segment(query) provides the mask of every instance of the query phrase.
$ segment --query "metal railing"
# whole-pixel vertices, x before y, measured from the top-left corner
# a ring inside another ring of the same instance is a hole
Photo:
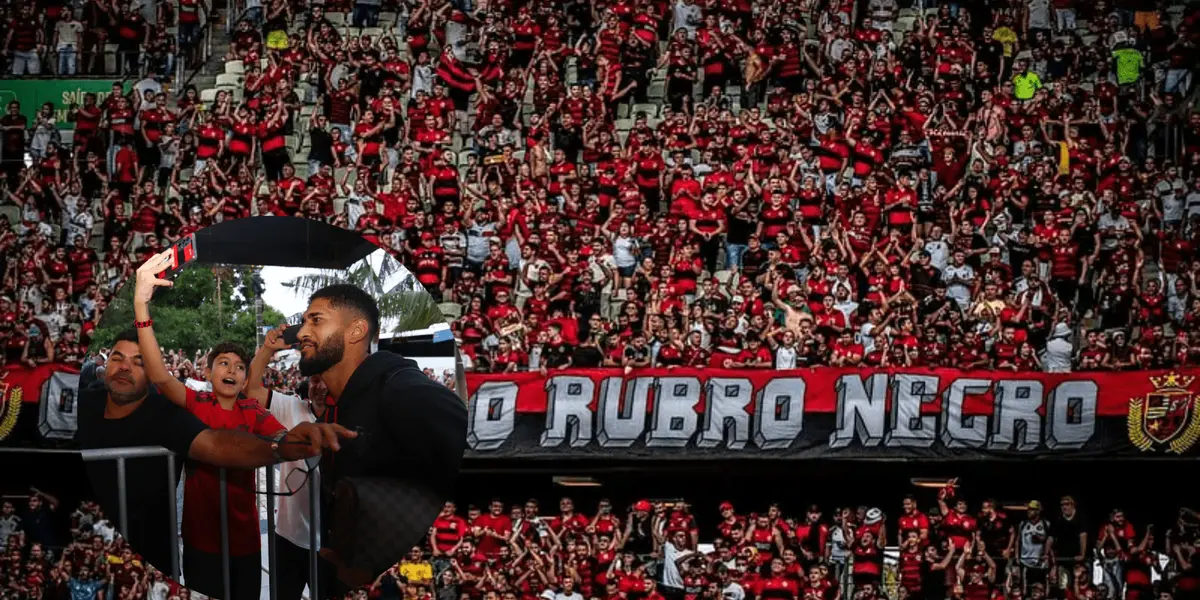
[[[169,496],[169,519],[173,538],[171,546],[171,574],[176,581],[181,580],[180,541],[177,500],[176,458],[174,453],[162,447],[125,447],[81,451],[84,462],[116,461],[118,483],[118,521],[121,532],[128,530],[128,505],[126,471],[126,460],[136,458],[163,457],[167,459],[167,492]],[[309,560],[309,598],[318,598],[319,536],[321,527],[320,492],[321,481],[319,469],[313,468],[308,474],[307,484],[311,511]],[[278,600],[278,582],[275,534],[275,464],[265,468],[267,493],[270,498],[266,512],[267,520],[268,572],[270,600]],[[227,469],[219,468],[220,522],[222,566],[222,582],[225,600],[230,600],[232,596],[229,538]]]

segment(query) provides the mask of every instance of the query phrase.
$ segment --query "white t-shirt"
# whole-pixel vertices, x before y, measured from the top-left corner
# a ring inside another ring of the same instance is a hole
[[[703,11],[701,7],[695,3],[689,4],[681,1],[674,4],[674,16],[673,29],[685,29],[688,33],[689,38],[694,37],[696,28],[702,23],[703,15]]]
[[[111,543],[115,536],[115,527],[107,520],[100,520],[93,524],[92,529],[92,534],[100,537],[107,543]]]
[[[278,485],[283,492],[296,490],[293,494],[279,497],[276,524],[276,531],[283,537],[297,546],[306,550],[310,549],[310,525],[311,509],[309,500],[308,483],[304,470],[309,470],[305,465],[305,461],[292,461],[279,464]],[[290,430],[302,423],[311,423],[316,421],[308,402],[298,397],[285,394],[272,392],[269,403],[269,411],[284,427]]]
[[[1042,357],[1044,371],[1052,373],[1069,373],[1072,369],[1072,362],[1073,346],[1069,341],[1063,338],[1056,338],[1051,340],[1046,344],[1046,348]]]
[[[947,295],[954,299],[961,305],[969,303],[971,295],[971,290],[968,284],[973,283],[975,278],[975,273],[973,269],[970,265],[964,264],[961,266],[956,266],[952,265],[943,270],[942,279],[948,283]],[[953,279],[958,279],[966,283],[950,283]]]
[[[635,267],[638,261],[634,253],[636,249],[636,239],[625,237],[619,237],[614,241],[613,254],[616,264],[620,268]]]
[[[149,591],[148,598],[150,600],[167,600],[169,596],[170,586],[164,581],[159,581],[152,584]]]
[[[79,47],[79,37],[83,30],[83,25],[79,21],[71,20],[59,21],[55,26],[58,42],[57,48],[62,49],[66,47]]]
[[[745,592],[742,586],[735,582],[731,582],[722,589],[722,595],[724,600],[744,600],[745,596]]]
[[[691,553],[689,550],[677,548],[673,542],[666,542],[663,547],[664,551],[663,576],[662,582],[665,587],[679,589],[683,589],[683,579],[678,566],[677,561],[684,556]]]
[[[949,262],[950,248],[949,244],[943,240],[931,240],[924,245],[924,250],[930,254],[930,264],[940,271],[944,271]]]
[[[1050,0],[1027,0],[1028,14],[1028,27],[1031,29],[1050,29]]]
[[[794,347],[779,346],[776,350],[775,355],[775,368],[779,370],[796,369],[797,355]]]

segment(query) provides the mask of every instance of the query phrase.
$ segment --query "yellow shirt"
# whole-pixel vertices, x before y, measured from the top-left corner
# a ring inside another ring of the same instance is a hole
[[[1041,81],[1037,74],[1031,71],[1013,76],[1014,93],[1014,97],[1019,100],[1028,100],[1032,98],[1037,90],[1042,87]]]
[[[1015,43],[1019,40],[1016,34],[1010,27],[999,27],[994,30],[993,39],[1003,44],[1003,52],[1005,57],[1011,57]]]
[[[427,562],[415,563],[404,562],[399,567],[399,573],[411,582],[418,583],[426,582],[433,579],[433,573],[431,564]]]

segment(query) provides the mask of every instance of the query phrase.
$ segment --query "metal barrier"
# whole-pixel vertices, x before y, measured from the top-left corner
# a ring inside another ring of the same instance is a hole
[[[177,480],[175,474],[175,454],[163,447],[126,447],[81,451],[84,462],[116,460],[118,483],[118,521],[120,531],[128,531],[128,506],[126,472],[126,460],[136,458],[167,457],[167,492],[169,496],[169,517],[173,540],[171,547],[171,574],[176,581],[181,580],[180,541],[177,499]],[[321,526],[320,509],[320,470],[314,467],[308,474],[307,483],[311,511],[310,534],[310,567],[309,580],[310,598],[318,598],[319,534]],[[268,500],[267,516],[268,575],[270,599],[277,600],[277,583],[275,531],[275,498],[278,494],[275,483],[275,465],[265,467]],[[220,468],[219,494],[223,590],[225,600],[230,600],[232,596],[227,503],[227,469]]]

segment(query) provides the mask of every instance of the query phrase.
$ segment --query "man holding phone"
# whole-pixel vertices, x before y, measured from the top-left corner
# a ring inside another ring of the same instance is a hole
[[[339,583],[349,588],[369,584],[376,574],[392,565],[396,558],[358,550],[369,544],[397,543],[409,547],[422,537],[445,500],[450,500],[466,446],[467,411],[465,402],[451,390],[425,376],[415,362],[392,352],[370,352],[380,333],[380,314],[374,298],[354,285],[330,285],[313,293],[297,334],[300,351],[299,369],[305,377],[319,376],[328,389],[326,423],[337,423],[360,434],[352,450],[320,463],[324,503],[332,509],[335,501],[342,506],[363,505],[359,493],[371,493],[358,484],[368,480],[387,481],[387,487],[405,498],[406,519],[394,520],[389,516],[343,511],[332,511],[331,526],[340,533],[321,553],[337,570]],[[345,593],[339,585],[328,590],[334,594]],[[359,529],[359,523],[372,525],[371,529]],[[330,539],[323,530],[322,540]],[[322,589],[321,597],[331,596]]]

